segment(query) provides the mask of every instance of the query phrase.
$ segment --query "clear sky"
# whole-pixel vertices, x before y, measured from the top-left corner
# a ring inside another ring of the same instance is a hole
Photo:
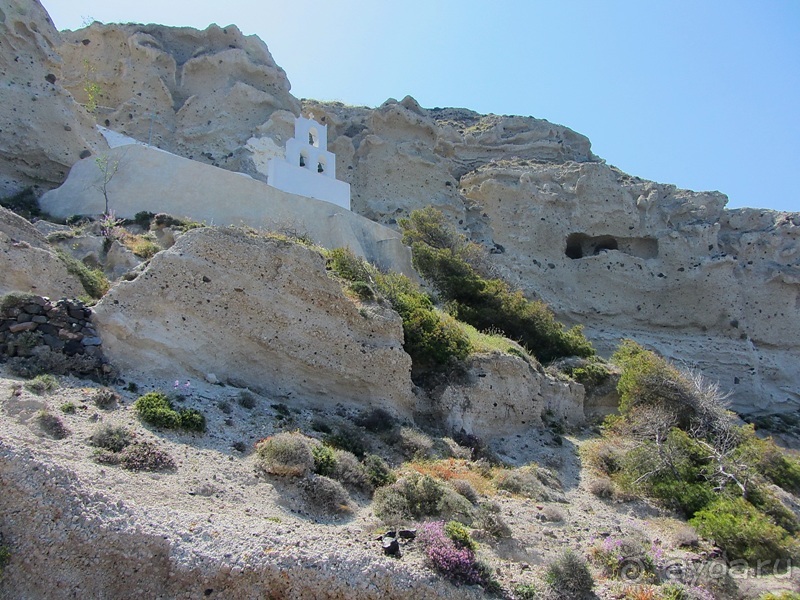
[[[630,174],[695,190],[719,190],[729,196],[729,208],[747,206],[800,212],[797,175],[800,139],[800,0],[328,0],[195,0],[188,2],[157,0],[42,0],[58,29],[76,29],[92,21],[156,23],[204,28],[211,23],[237,25],[245,34],[255,34],[265,41],[277,63],[286,70],[295,96],[375,107],[390,97],[413,96],[423,107],[464,107],[483,113],[529,115],[567,126],[591,138],[594,153]]]

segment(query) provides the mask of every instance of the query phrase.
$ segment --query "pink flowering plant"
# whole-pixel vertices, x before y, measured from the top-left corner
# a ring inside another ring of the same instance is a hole
[[[417,538],[420,543],[427,558],[435,569],[455,583],[463,583],[469,585],[477,584],[486,585],[490,582],[485,570],[477,561],[473,549],[452,539],[446,532],[446,525],[442,520],[422,524]]]

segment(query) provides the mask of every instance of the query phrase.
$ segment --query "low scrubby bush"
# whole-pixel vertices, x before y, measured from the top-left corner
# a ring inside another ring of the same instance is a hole
[[[151,425],[168,429],[184,429],[192,431],[203,432],[206,428],[206,421],[204,415],[196,409],[184,408],[176,411],[169,398],[163,392],[151,392],[138,398],[134,404],[134,408],[142,420]]]
[[[631,538],[615,538],[610,536],[590,549],[590,557],[593,563],[602,569],[605,577],[614,578],[620,578],[626,581],[649,582],[654,582],[657,578],[656,572],[657,566],[651,552],[635,539]]]
[[[51,392],[59,388],[59,383],[57,378],[50,374],[40,374],[24,384],[25,388],[32,393],[39,395]]]
[[[274,475],[298,477],[305,475],[314,469],[315,464],[311,439],[299,433],[293,432],[283,432],[267,438],[257,443],[256,448],[256,453],[260,465],[266,472]]]
[[[394,524],[422,519],[426,517],[439,516],[464,522],[472,522],[474,512],[471,503],[445,484],[430,476],[412,472],[399,479],[393,484],[379,488],[375,493],[373,508],[376,516],[385,522]]]
[[[255,408],[257,402],[256,397],[253,393],[248,390],[241,390],[237,397],[237,401],[239,405],[246,409],[250,410]]]
[[[504,490],[524,497],[543,501],[547,501],[551,499],[551,494],[545,485],[557,485],[557,482],[551,480],[544,472],[534,465],[528,465],[528,466],[500,471],[495,478],[495,484],[498,489]]]
[[[474,505],[478,504],[479,498],[478,493],[469,481],[462,479],[454,479],[450,481],[450,483],[454,490],[465,498]]]
[[[133,437],[132,433],[124,427],[107,425],[102,425],[90,436],[90,443],[94,446],[114,452],[119,452],[132,443]]]
[[[119,465],[126,469],[134,471],[165,471],[174,470],[177,466],[173,458],[165,451],[152,442],[142,441],[129,444],[120,451],[101,450],[95,456],[95,460],[103,464]]]
[[[96,391],[92,398],[93,403],[99,408],[102,409],[107,410],[113,407],[120,400],[120,395],[112,389],[104,387]]]
[[[397,479],[393,472],[386,463],[379,455],[371,454],[365,457],[363,464],[369,481],[372,488],[375,489],[394,483]]]
[[[476,526],[487,533],[495,539],[512,538],[512,530],[502,517],[500,505],[492,501],[479,504],[476,519]]]
[[[590,593],[594,585],[594,581],[585,560],[571,550],[567,549],[559,557],[548,565],[544,578],[547,585],[559,598],[567,600],[577,600],[585,597]]]
[[[369,476],[365,468],[355,455],[349,452],[341,450],[334,450],[334,466],[329,476],[349,488],[371,493],[372,487]]]
[[[349,495],[340,482],[333,479],[320,475],[311,474],[306,478],[301,481],[300,485],[308,502],[314,507],[327,513],[339,513],[351,511]]]

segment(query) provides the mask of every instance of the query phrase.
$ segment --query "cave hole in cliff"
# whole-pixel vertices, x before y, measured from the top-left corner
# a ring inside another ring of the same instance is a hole
[[[622,238],[609,235],[591,236],[584,233],[571,233],[566,240],[565,255],[573,260],[601,254],[602,252],[614,250],[645,259],[650,259],[658,256],[658,243],[656,239],[650,238]]]

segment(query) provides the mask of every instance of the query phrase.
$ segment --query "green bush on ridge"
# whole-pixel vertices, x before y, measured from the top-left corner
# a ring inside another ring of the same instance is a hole
[[[515,291],[502,279],[486,276],[489,270],[485,265],[480,248],[447,225],[441,212],[430,207],[412,212],[409,218],[398,221],[405,243],[411,245],[414,266],[437,291],[452,316],[481,330],[500,330],[509,338],[517,340],[542,362],[550,362],[561,357],[572,356],[590,357],[596,354],[591,344],[584,336],[579,325],[566,331],[544,302],[527,300],[520,291]]]

